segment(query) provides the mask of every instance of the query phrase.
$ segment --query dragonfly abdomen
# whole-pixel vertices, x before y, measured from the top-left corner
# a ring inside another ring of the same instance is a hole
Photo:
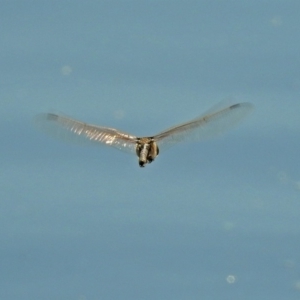
[[[141,144],[141,149],[139,153],[139,163],[140,167],[144,167],[144,166],[147,162],[148,152],[149,154],[150,145],[148,144],[143,144],[142,146]]]

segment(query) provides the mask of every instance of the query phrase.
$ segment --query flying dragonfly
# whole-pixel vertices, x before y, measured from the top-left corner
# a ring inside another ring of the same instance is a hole
[[[187,122],[172,127],[152,136],[144,137],[138,137],[116,129],[89,124],[61,115],[52,113],[40,114],[36,116],[35,120],[38,127],[44,132],[61,139],[75,141],[87,141],[113,147],[125,152],[134,153],[138,156],[139,167],[143,167],[147,164],[153,162],[160,152],[180,142],[189,141],[199,141],[216,136],[235,126],[253,110],[254,106],[250,103],[239,103],[226,106],[221,102],[200,116]]]

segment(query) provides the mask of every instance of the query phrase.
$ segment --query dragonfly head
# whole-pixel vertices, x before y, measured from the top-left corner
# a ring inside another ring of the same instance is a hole
[[[139,158],[139,165],[140,167],[144,167],[147,163],[151,163],[155,159],[158,154],[159,151],[156,143],[152,137],[148,138],[139,138],[137,141],[137,146],[136,151],[137,155]]]

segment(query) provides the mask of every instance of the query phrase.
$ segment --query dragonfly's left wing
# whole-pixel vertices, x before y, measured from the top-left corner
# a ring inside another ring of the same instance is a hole
[[[136,149],[136,137],[127,133],[112,128],[102,127],[81,122],[68,117],[51,113],[41,114],[36,116],[35,121],[36,125],[43,131],[48,134],[54,137],[68,141],[83,143],[87,141],[88,142],[96,143],[113,147],[123,151],[128,152],[135,153]]]
[[[199,141],[206,138],[210,138],[220,134],[228,130],[236,125],[252,111],[254,107],[251,103],[242,103],[225,106],[221,103],[211,109],[205,114],[195,119],[168,129],[154,136],[155,141],[157,141],[160,151],[181,141]]]

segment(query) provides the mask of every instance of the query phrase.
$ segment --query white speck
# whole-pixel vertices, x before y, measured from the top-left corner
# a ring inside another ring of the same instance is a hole
[[[300,280],[297,280],[294,285],[295,289],[300,291]]]
[[[284,268],[291,269],[295,268],[296,265],[294,260],[288,259],[284,261],[284,265],[286,267]]]
[[[300,181],[296,181],[295,184],[296,189],[300,190]]]
[[[226,221],[223,226],[224,230],[229,231],[235,228],[235,226],[236,226],[234,222]]]
[[[71,74],[72,72],[72,68],[68,65],[66,65],[62,67],[61,70],[61,74],[65,76],[67,76]]]
[[[233,275],[228,275],[226,278],[227,283],[231,284],[235,283],[236,279],[237,278]]]
[[[287,173],[283,171],[279,171],[277,175],[280,182],[280,183],[284,184],[288,183],[289,179],[287,174],[285,174]]]
[[[125,114],[126,113],[122,110],[118,110],[114,112],[114,118],[119,120],[124,118]]]
[[[282,25],[282,20],[280,16],[275,16],[271,18],[270,22],[273,27],[278,27]]]

